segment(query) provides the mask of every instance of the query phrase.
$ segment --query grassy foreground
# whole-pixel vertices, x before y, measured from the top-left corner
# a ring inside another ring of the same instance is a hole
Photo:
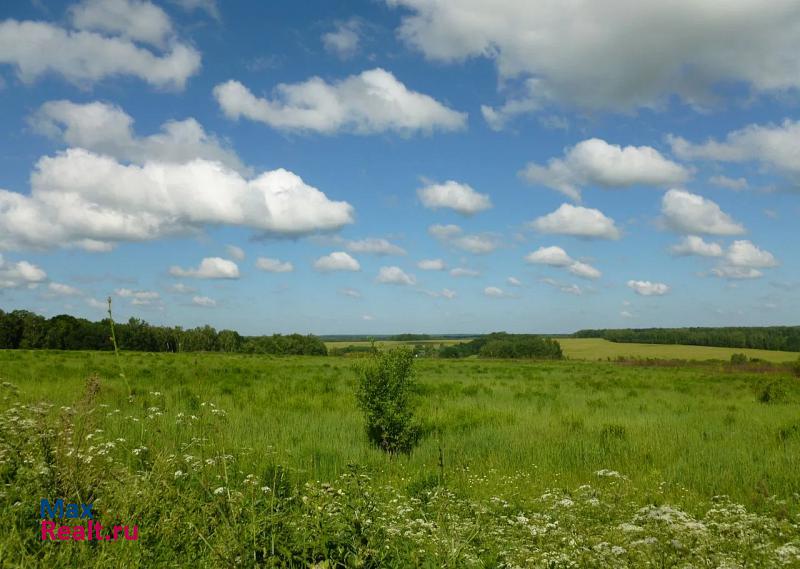
[[[367,444],[353,398],[354,379],[348,358],[280,358],[216,354],[123,354],[122,362],[133,400],[111,354],[87,352],[0,352],[1,401],[0,406],[0,506],[7,528],[0,540],[0,566],[113,566],[482,567],[799,566],[800,555],[800,384],[787,375],[729,371],[723,366],[637,367],[598,362],[418,361],[421,416],[430,434],[410,456],[390,460]],[[139,542],[41,542],[38,500],[59,498],[77,502],[93,502],[103,524],[139,524]]]

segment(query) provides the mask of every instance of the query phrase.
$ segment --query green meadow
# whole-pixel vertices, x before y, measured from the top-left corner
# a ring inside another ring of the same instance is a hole
[[[278,357],[220,354],[123,353],[118,363],[110,352],[0,351],[2,405],[0,419],[0,474],[4,483],[0,504],[7,526],[0,540],[0,565],[181,566],[411,567],[416,566],[482,567],[797,566],[800,557],[800,381],[785,370],[736,369],[722,363],[652,366],[588,361],[632,353],[612,352],[604,340],[565,340],[563,345],[570,360],[552,362],[416,359],[418,414],[426,435],[412,454],[390,457],[369,445],[355,400],[353,357]],[[109,519],[139,522],[140,541],[125,543],[43,543],[39,537],[38,500],[55,496],[96,502],[96,509]],[[684,357],[705,347],[619,345],[644,357]]]

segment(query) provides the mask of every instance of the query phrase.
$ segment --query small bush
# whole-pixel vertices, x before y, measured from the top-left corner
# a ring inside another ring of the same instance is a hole
[[[358,375],[357,401],[365,417],[367,434],[370,441],[389,454],[408,453],[415,447],[421,436],[421,430],[414,416],[412,397],[415,386],[415,382],[413,370],[414,356],[412,351],[406,348],[397,348],[378,353],[356,367]]]
[[[759,402],[766,404],[778,403],[784,401],[787,396],[786,386],[780,381],[769,381],[758,385],[756,389],[756,397]]]
[[[730,362],[733,365],[740,365],[747,364],[749,360],[746,354],[740,353],[735,353],[731,355]]]

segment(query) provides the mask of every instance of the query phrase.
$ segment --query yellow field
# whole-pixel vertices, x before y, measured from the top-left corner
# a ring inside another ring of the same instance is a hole
[[[788,362],[795,361],[800,357],[800,353],[752,349],[675,345],[628,343],[615,343],[603,339],[587,338],[558,338],[565,356],[571,359],[582,360],[602,360],[624,357],[695,360],[729,360],[733,353],[743,353],[752,358],[757,358],[772,362]],[[439,339],[415,341],[376,341],[377,346],[408,345],[420,344],[449,345],[470,341],[466,339]],[[367,346],[370,342],[362,341],[336,341],[325,343],[328,348],[341,348],[349,346]]]
[[[751,349],[674,345],[627,343],[615,343],[602,339],[586,338],[559,338],[558,340],[566,357],[573,359],[593,360],[610,358],[614,359],[621,356],[626,357],[695,360],[729,360],[733,353],[743,353],[752,358],[757,358],[772,362],[787,362],[796,361],[800,355],[795,352],[787,352]]]

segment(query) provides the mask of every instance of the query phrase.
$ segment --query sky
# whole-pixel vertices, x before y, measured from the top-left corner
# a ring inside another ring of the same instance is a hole
[[[800,4],[794,0],[546,2],[515,0],[384,0],[294,3],[199,0],[86,0],[75,2],[13,0],[0,7],[0,308],[101,319],[111,296],[116,318],[189,327],[206,324],[247,334],[289,333],[344,334],[526,332],[563,333],[588,328],[800,324]]]

